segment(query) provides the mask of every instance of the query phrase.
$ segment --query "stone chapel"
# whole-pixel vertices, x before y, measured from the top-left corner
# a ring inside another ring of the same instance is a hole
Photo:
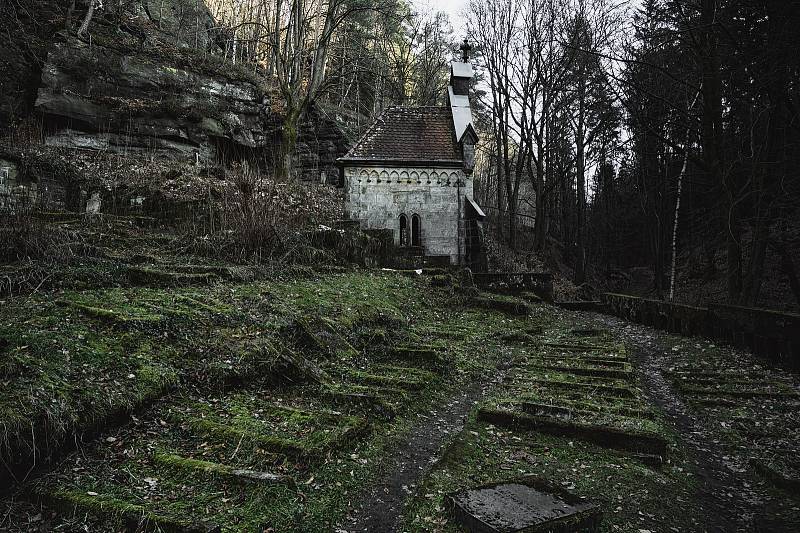
[[[475,163],[475,146],[478,139],[473,123],[469,94],[473,71],[469,58],[470,45],[465,41],[461,48],[463,53],[462,61],[451,63],[451,76],[447,92],[447,105],[440,107],[390,107],[382,113],[346,155],[341,158],[340,186],[344,189],[346,213],[349,219],[358,221],[363,229],[393,230],[395,246],[419,249],[424,256],[446,260],[449,264],[469,266],[477,255],[477,234],[484,214],[473,198],[473,171]]]

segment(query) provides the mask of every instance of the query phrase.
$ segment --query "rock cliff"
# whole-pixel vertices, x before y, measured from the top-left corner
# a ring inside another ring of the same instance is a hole
[[[46,144],[53,146],[106,150],[125,154],[142,152],[156,156],[208,161],[221,160],[238,152],[270,147],[276,142],[281,123],[280,111],[270,96],[254,82],[227,73],[219,58],[205,58],[197,54],[195,67],[190,56],[181,64],[175,59],[101,42],[89,43],[73,37],[66,37],[51,48],[42,71],[41,84],[36,101],[36,109],[42,113],[46,127]]]
[[[8,46],[0,54],[0,127],[16,134],[0,143],[8,154],[1,166],[10,177],[5,184],[26,197],[30,191],[19,189],[47,181],[51,191],[60,183],[56,172],[41,173],[23,160],[27,155],[38,160],[55,159],[73,169],[69,187],[85,193],[92,190],[134,191],[143,197],[173,186],[162,187],[163,176],[174,176],[176,172],[193,183],[225,172],[205,172],[208,167],[228,167],[243,160],[270,169],[279,150],[284,113],[281,96],[251,65],[235,64],[223,54],[224,36],[203,4],[190,0],[135,0],[121,17],[112,11],[97,10],[87,34],[79,39],[73,31],[87,5],[78,0],[70,32],[69,11],[55,0],[20,0],[12,6],[0,6],[0,12],[10,16],[0,22],[0,44],[8,37]],[[336,110],[314,104],[301,124],[296,155],[300,179],[321,183],[337,183],[336,159],[347,151],[350,138],[342,129]],[[24,128],[29,129],[33,145],[14,143]],[[216,182],[194,189],[207,191],[219,187]],[[21,129],[18,120],[36,116]],[[40,132],[46,146],[36,147]],[[58,201],[55,206],[76,203]],[[104,171],[88,171],[96,166]]]

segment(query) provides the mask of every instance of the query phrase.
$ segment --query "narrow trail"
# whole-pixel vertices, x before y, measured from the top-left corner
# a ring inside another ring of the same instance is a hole
[[[489,391],[502,380],[499,376],[489,381],[474,382],[465,390],[451,398],[429,413],[419,415],[418,424],[409,432],[408,437],[385,463],[385,473],[362,498],[362,504],[340,527],[338,531],[351,533],[370,532],[390,533],[399,531],[400,521],[405,503],[431,465],[435,463],[451,439],[463,429],[469,412]]]
[[[699,484],[697,499],[706,519],[705,532],[762,531],[779,531],[770,527],[765,530],[760,522],[765,504],[764,498],[753,489],[754,482],[745,475],[748,458],[734,450],[725,448],[720,439],[708,425],[692,413],[678,394],[664,373],[675,361],[674,356],[662,341],[660,332],[605,315],[582,315],[582,319],[591,316],[592,322],[617,334],[633,349],[631,356],[637,370],[646,396],[666,414],[668,420],[679,434],[682,441],[695,463],[695,471]]]

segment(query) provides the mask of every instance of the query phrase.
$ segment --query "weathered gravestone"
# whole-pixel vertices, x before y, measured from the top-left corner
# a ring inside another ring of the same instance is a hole
[[[528,477],[507,482],[485,485],[448,495],[446,502],[453,518],[460,526],[473,533],[557,533],[588,532],[599,531],[602,514],[597,506],[562,489],[555,487],[540,479]]]

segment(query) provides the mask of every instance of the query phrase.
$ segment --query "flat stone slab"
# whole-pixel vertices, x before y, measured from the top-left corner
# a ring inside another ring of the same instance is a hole
[[[485,485],[451,494],[447,498],[447,504],[456,523],[471,533],[531,533],[540,532],[557,533],[590,532],[599,531],[602,514],[597,505],[574,495],[541,479],[528,477],[506,482]]]

